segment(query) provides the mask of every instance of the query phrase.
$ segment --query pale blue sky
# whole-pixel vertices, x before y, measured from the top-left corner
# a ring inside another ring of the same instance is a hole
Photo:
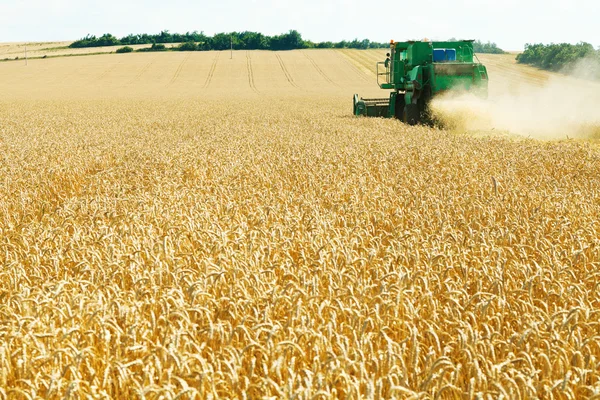
[[[474,38],[493,41],[506,50],[520,50],[526,42],[571,42],[586,41],[600,47],[600,0],[507,0],[495,1],[473,0],[373,0],[306,0],[288,1],[266,0],[224,0],[208,1],[174,0],[106,0],[100,1],[78,0],[0,0],[0,42],[72,40],[91,34],[111,33],[121,36],[131,33],[157,33],[164,29],[177,32],[198,30],[207,33],[250,30],[272,35],[295,29],[301,32],[304,38],[316,41],[368,38],[377,41],[420,39]]]

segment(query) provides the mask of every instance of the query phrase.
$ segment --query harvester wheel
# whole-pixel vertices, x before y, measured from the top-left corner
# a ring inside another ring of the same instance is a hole
[[[399,93],[396,97],[395,104],[395,109],[394,111],[395,117],[401,121],[404,121],[404,116],[405,102],[404,95],[400,94]]]
[[[404,116],[403,121],[409,125],[417,125],[420,121],[420,113],[419,108],[417,104],[407,104],[404,109]]]

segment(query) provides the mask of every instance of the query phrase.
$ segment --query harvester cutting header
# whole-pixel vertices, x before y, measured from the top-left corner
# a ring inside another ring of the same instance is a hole
[[[385,62],[377,62],[377,82],[380,88],[391,90],[389,98],[364,99],[354,95],[354,114],[377,117],[396,118],[411,125],[418,124],[424,118],[429,103],[433,96],[449,90],[473,91],[482,96],[487,96],[488,78],[486,67],[479,62],[473,51],[473,40],[467,41],[441,42],[422,41],[418,42],[391,42],[388,57]]]

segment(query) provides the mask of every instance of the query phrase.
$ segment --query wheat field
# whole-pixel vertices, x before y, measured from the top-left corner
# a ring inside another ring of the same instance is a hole
[[[223,52],[105,55],[12,62],[0,66],[0,399],[77,398],[199,399],[209,398],[386,399],[600,398],[600,153],[595,143],[578,140],[544,141],[490,133],[484,136],[423,126],[409,127],[393,120],[352,118],[351,94],[382,95],[374,83],[373,62],[381,59],[382,51],[314,51],[272,52]],[[552,75],[517,66],[506,56],[485,56],[491,78],[510,86],[521,82],[540,85]]]
[[[114,46],[109,46],[82,48],[69,48],[73,41],[65,41],[61,42],[20,42],[4,43],[0,42],[0,61],[24,60],[26,57],[31,58],[47,58],[67,56],[78,56],[94,54],[113,53],[119,48]],[[151,47],[150,43],[140,45],[128,45],[135,50]],[[180,44],[167,44],[168,47],[175,47]]]

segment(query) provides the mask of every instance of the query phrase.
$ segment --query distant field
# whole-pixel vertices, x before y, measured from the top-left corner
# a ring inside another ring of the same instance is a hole
[[[202,93],[224,97],[225,91],[234,96],[247,95],[255,96],[266,95],[275,96],[304,95],[308,93],[346,95],[350,97],[356,90],[380,93],[371,75],[359,69],[351,60],[335,50],[301,50],[285,52],[253,51],[235,51],[232,60],[229,52],[184,52],[119,54],[32,60],[26,68],[23,61],[0,64],[0,80],[6,96],[32,98],[74,98],[121,97],[138,98],[147,96],[165,98],[197,97]],[[369,56],[376,60],[386,53],[373,51]]]
[[[0,60],[9,59],[15,59],[16,57],[25,58],[25,49],[27,46],[28,55],[32,56],[42,56],[53,52],[65,47],[67,47],[73,42],[16,42],[12,43],[0,43]]]
[[[304,50],[283,52],[217,52],[109,54],[0,63],[0,398],[163,398],[436,399],[599,398],[600,387],[600,149],[584,140],[563,140],[578,133],[567,126],[550,142],[500,133],[501,123],[512,120],[517,128],[545,122],[555,125],[571,118],[594,122],[597,85],[517,65],[512,55],[478,56],[490,68],[490,102],[441,102],[449,112],[469,120],[489,118],[478,130],[410,127],[393,120],[356,118],[351,115],[351,95],[384,96],[375,84],[374,63],[385,59],[385,51]],[[19,54],[18,46],[4,54]]]
[[[90,48],[71,48],[67,47],[73,42],[67,42],[30,43],[0,43],[0,61],[6,60],[25,59],[25,51],[27,47],[27,55],[32,58],[47,57],[69,56],[76,55],[74,56],[102,53],[113,53],[122,46],[88,47]],[[151,47],[150,43],[142,45],[130,45],[134,50]],[[166,44],[166,46],[177,46],[180,44]]]
[[[198,93],[233,87],[238,91],[256,91],[272,94],[285,94],[296,93],[298,89],[347,95],[366,90],[381,95],[382,91],[375,86],[375,63],[385,59],[385,50],[298,50],[286,52],[248,51],[235,51],[231,61],[229,51],[215,52],[150,53],[97,56],[44,60],[31,60],[27,70],[18,61],[0,65],[0,81],[13,96],[21,96],[27,87],[36,86],[36,93],[42,96],[56,95],[63,96],[94,96],[101,95],[134,97],[142,95],[152,95],[165,96],[165,87],[177,90],[166,91],[177,97],[194,95]],[[488,67],[491,77],[491,93],[524,84],[538,86],[543,86],[549,78],[557,75],[528,66],[518,65],[512,54],[502,55],[477,55]],[[93,52],[116,51],[115,47],[79,49],[62,49],[66,43],[56,43],[55,55],[71,52],[82,54]],[[32,55],[52,54],[41,50],[50,44],[43,44],[33,48]],[[77,91],[56,93],[55,89],[76,87]],[[18,54],[15,45],[6,54]],[[248,79],[248,68],[252,69],[252,80]],[[585,86],[584,82],[576,82],[577,86]]]
[[[25,44],[28,48],[29,57],[80,55],[95,53],[114,53],[120,46],[114,46],[90,48],[72,49],[67,47],[73,42],[52,42],[48,43],[0,43],[0,60],[6,59],[25,58]],[[492,74],[503,81],[525,81],[535,84],[543,84],[552,74],[529,66],[517,65],[515,58],[517,52],[503,55],[493,55],[479,54],[478,57],[489,67]],[[341,55],[351,61],[355,68],[369,76],[375,76],[375,62],[385,60],[386,50],[365,50],[345,49],[341,50],[323,50],[327,52]],[[194,54],[192,58],[201,62],[207,58],[207,54],[214,54],[215,52]],[[147,48],[151,45],[131,45],[134,49]],[[132,60],[132,65],[136,65],[138,60]],[[284,52],[281,54],[294,53],[298,51]],[[179,44],[167,44],[167,46],[176,46]],[[73,61],[65,63],[70,65]],[[142,57],[152,55],[141,55]],[[337,75],[332,78],[337,79]],[[157,68],[162,67],[158,64]],[[86,60],[81,62],[85,64]],[[309,52],[312,50],[304,50]]]

